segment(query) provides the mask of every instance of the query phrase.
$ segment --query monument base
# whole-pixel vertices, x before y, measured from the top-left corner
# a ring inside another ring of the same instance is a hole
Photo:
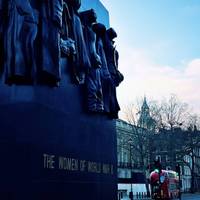
[[[115,121],[102,114],[87,114],[84,109],[83,86],[78,86],[71,84],[68,75],[63,75],[62,82],[58,88],[51,88],[47,86],[8,86],[0,82],[0,156],[1,160],[0,171],[0,199],[7,200],[76,200],[80,199],[95,200],[112,200],[117,199],[117,170]]]

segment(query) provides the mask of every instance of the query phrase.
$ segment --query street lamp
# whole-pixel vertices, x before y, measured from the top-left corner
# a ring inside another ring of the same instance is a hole
[[[176,171],[178,175],[179,181],[179,187],[178,185],[179,193],[179,199],[181,200],[181,180],[180,176],[181,172],[180,174],[181,170],[180,169],[180,165],[179,162],[176,166]]]
[[[132,180],[132,150],[131,152],[132,148],[132,144],[133,140],[130,138],[128,141],[129,147],[130,153],[129,151],[130,165],[130,173],[131,171],[130,176],[131,178],[130,179],[131,189],[129,195],[130,200],[133,200],[133,195]]]

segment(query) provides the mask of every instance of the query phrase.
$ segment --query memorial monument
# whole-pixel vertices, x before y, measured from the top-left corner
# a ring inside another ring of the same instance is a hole
[[[117,35],[113,28],[108,28],[103,24],[98,22],[98,14],[93,8],[79,11],[81,4],[81,0],[0,0],[0,99],[0,199],[5,200],[76,200],[80,199],[95,200],[112,200],[117,199],[117,173],[116,140],[115,120],[118,116],[119,107],[116,95],[116,88],[123,80],[123,76],[118,69],[118,55],[113,40]]]

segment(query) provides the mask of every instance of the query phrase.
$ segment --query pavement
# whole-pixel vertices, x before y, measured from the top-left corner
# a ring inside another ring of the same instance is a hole
[[[182,196],[181,200],[200,200],[200,193],[196,194],[182,194]]]
[[[200,200],[200,193],[198,194],[182,194],[181,199],[182,200]],[[151,198],[138,198],[134,197],[134,200],[151,200]],[[131,200],[127,197],[124,198],[120,200]],[[177,200],[179,200],[178,198]]]

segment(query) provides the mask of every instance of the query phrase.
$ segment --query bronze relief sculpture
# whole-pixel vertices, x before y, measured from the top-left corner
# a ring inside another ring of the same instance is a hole
[[[116,88],[123,80],[123,76],[118,69],[118,61],[119,55],[114,45],[114,40],[117,36],[116,32],[111,28],[107,30],[103,24],[97,22],[97,16],[93,9],[78,13],[82,1],[77,0],[0,0],[0,47],[4,50],[0,52],[0,77],[6,84],[11,85],[15,84],[20,85],[30,85],[41,84],[53,87],[58,87],[62,78],[61,69],[61,59],[67,59],[67,64],[70,69],[70,77],[72,77],[72,84],[83,85],[85,89],[84,92],[87,110],[90,112],[104,113],[112,118],[117,118],[120,109],[116,95]]]

